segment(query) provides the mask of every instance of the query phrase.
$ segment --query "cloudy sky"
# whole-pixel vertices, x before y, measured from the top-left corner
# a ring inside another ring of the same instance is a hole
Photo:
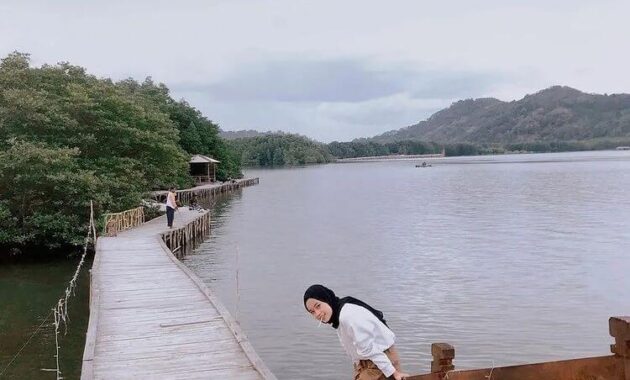
[[[567,85],[587,92],[606,93],[630,92],[630,22],[630,1],[594,0],[399,1],[289,0],[258,1],[64,0],[44,1],[0,0],[0,56],[15,50],[31,53],[33,65],[66,61],[86,67],[91,74],[118,79],[132,77],[141,80],[148,75],[168,86],[175,98],[184,98],[225,130],[255,129],[293,131],[324,142],[366,137],[411,125],[459,99],[491,96],[510,101],[555,84]]]

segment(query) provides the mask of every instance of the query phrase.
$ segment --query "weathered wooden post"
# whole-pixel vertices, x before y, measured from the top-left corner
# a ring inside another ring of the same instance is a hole
[[[609,334],[615,338],[615,344],[611,345],[611,352],[620,359],[624,370],[625,380],[630,380],[630,316],[624,316],[622,317],[611,317],[609,320]]]
[[[431,363],[431,373],[437,373],[440,379],[444,378],[447,372],[454,370],[454,365],[451,363],[455,356],[455,351],[453,346],[447,343],[433,343],[431,346],[431,351],[433,359]]]

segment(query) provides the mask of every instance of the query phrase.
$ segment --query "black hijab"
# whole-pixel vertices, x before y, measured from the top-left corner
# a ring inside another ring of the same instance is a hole
[[[306,302],[310,297],[326,303],[332,308],[332,315],[329,321],[324,323],[330,323],[333,328],[337,329],[339,325],[339,315],[342,308],[346,303],[354,304],[363,307],[368,310],[384,324],[388,326],[382,312],[373,308],[365,302],[352,297],[348,297],[338,298],[332,290],[322,285],[315,284],[309,287],[304,294],[304,304],[306,309]]]

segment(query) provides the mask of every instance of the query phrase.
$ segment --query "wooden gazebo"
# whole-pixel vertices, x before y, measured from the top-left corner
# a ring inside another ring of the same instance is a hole
[[[197,183],[210,182],[216,181],[216,166],[220,161],[214,159],[203,155],[193,155],[189,162],[190,168],[190,175],[194,178]]]

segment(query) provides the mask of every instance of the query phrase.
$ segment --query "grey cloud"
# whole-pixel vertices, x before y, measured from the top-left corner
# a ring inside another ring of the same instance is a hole
[[[513,75],[466,71],[440,70],[394,64],[376,67],[365,60],[332,60],[326,61],[288,60],[280,62],[261,62],[236,68],[222,80],[208,84],[182,84],[169,86],[177,96],[182,96],[198,106],[227,130],[246,129],[279,129],[304,134],[321,141],[348,140],[358,137],[365,137],[413,124],[428,117],[434,112],[447,106],[453,101],[468,97],[477,97],[517,76]]]
[[[377,72],[372,72],[357,61],[335,60],[337,61],[292,61],[257,63],[233,71],[230,75],[220,82],[204,85],[174,85],[178,91],[195,91],[204,92],[218,100],[225,101],[253,101],[313,102],[361,101],[389,95],[401,91],[401,84],[390,80]]]
[[[413,98],[425,99],[428,98],[457,98],[476,97],[483,93],[492,87],[511,80],[507,74],[502,74],[483,72],[470,72],[438,71],[433,70],[423,72],[412,77],[414,82],[410,85],[410,93]]]
[[[329,118],[343,123],[360,125],[365,127],[370,126],[375,126],[379,128],[391,127],[392,128],[400,128],[417,122],[426,118],[435,112],[448,106],[452,103],[453,99],[431,99],[421,100],[409,98],[405,96],[396,96],[392,98],[380,99],[364,103],[357,103],[353,104],[347,103],[330,104],[318,109]]]
[[[384,68],[373,68],[367,61],[353,60],[332,60],[324,61],[302,60],[290,60],[288,61],[256,62],[248,66],[239,67],[221,81],[207,84],[176,84],[172,86],[174,90],[181,92],[200,92],[209,95],[212,99],[220,101],[316,102],[361,102],[390,96],[401,93],[407,93],[416,98],[449,98],[473,96],[505,79],[499,75],[484,73],[430,70],[424,69],[388,67]]]

